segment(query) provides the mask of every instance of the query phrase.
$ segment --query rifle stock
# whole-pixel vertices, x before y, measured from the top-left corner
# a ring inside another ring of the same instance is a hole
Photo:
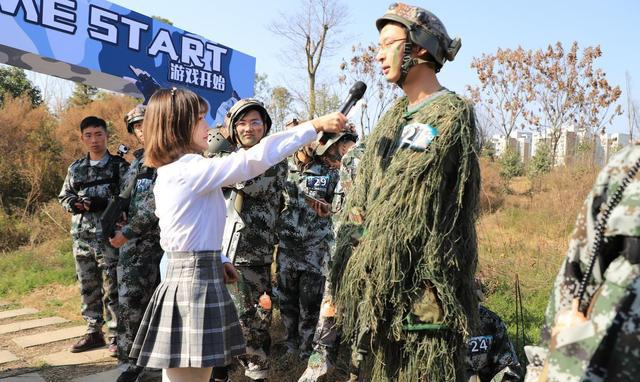
[[[236,251],[240,236],[240,232],[245,226],[240,213],[242,209],[243,199],[243,195],[242,191],[233,189],[227,201],[227,211],[222,243],[222,254],[230,259],[231,263],[235,264]]]
[[[100,222],[105,238],[110,238],[114,236],[116,229],[116,224],[123,212],[127,210],[130,201],[130,197],[137,180],[137,170],[136,172],[123,191],[117,196],[110,198],[107,206],[100,217]]]
[[[125,211],[128,206],[129,202],[129,198],[123,198],[122,196],[118,196],[114,198],[111,198],[106,208],[103,212],[100,218],[100,221],[105,238],[110,238],[114,236],[116,228],[116,224],[121,215]]]

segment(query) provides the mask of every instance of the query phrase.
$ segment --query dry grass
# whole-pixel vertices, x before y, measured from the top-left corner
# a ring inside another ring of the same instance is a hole
[[[514,283],[517,275],[522,291],[524,314],[524,323],[526,342],[537,342],[551,288],[566,250],[567,242],[579,210],[597,175],[596,169],[575,167],[559,168],[550,173],[532,181],[526,178],[514,178],[503,190],[500,208],[491,213],[484,212],[478,223],[479,253],[480,262],[479,271],[489,290],[486,304],[502,316],[509,327],[511,336],[515,337],[517,320],[516,316]],[[499,189],[501,180],[492,175],[496,171],[497,164],[483,162],[483,189]],[[522,348],[522,340],[518,338],[518,346]],[[484,199],[491,200],[490,195],[483,195]]]
[[[79,140],[80,134],[79,126],[83,118],[92,115],[97,116],[105,120],[109,127],[109,149],[112,154],[115,154],[120,143],[124,143],[132,149],[137,148],[138,144],[134,136],[127,133],[124,121],[124,117],[128,111],[132,109],[136,104],[136,100],[130,97],[110,94],[85,106],[69,108],[60,115],[55,131],[57,139],[60,141],[64,149],[62,161],[67,166],[74,160],[79,158],[85,153],[84,148]],[[132,160],[131,152],[126,158],[130,161]]]

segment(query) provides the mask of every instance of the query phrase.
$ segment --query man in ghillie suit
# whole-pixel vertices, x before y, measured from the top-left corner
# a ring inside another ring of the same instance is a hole
[[[640,373],[640,248],[640,181],[638,172],[640,168],[640,145],[632,144],[616,154],[600,172],[577,218],[575,228],[570,239],[567,254],[555,281],[541,334],[542,346],[529,346],[525,348],[529,361],[525,381],[638,381]]]
[[[347,338],[359,338],[360,353],[370,352],[366,359],[366,380],[407,382],[426,381],[466,381],[465,361],[467,337],[476,330],[478,310],[473,277],[477,266],[476,220],[480,181],[473,107],[468,102],[440,85],[435,75],[446,61],[453,60],[461,44],[459,39],[451,40],[439,18],[424,9],[403,4],[393,4],[376,25],[380,32],[378,60],[388,81],[397,83],[405,93],[380,120],[368,140],[355,183],[345,208],[351,222],[343,225],[337,237],[336,258],[348,258],[337,292],[338,319]]]

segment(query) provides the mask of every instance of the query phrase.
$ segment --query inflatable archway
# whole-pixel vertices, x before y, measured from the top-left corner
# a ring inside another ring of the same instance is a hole
[[[111,90],[147,100],[158,87],[186,87],[198,93],[210,103],[209,123],[221,122],[223,112],[239,98],[250,97],[253,93],[255,58],[220,44],[103,0],[0,0],[0,62],[105,89]]]

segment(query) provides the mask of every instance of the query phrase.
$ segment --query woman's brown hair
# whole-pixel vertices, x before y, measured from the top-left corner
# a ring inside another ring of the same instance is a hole
[[[200,151],[193,144],[192,139],[193,131],[199,121],[200,109],[200,103],[199,96],[189,90],[173,88],[174,89],[161,89],[155,92],[150,99],[146,110],[144,122],[145,148],[145,165],[156,168],[173,162],[185,154]]]

